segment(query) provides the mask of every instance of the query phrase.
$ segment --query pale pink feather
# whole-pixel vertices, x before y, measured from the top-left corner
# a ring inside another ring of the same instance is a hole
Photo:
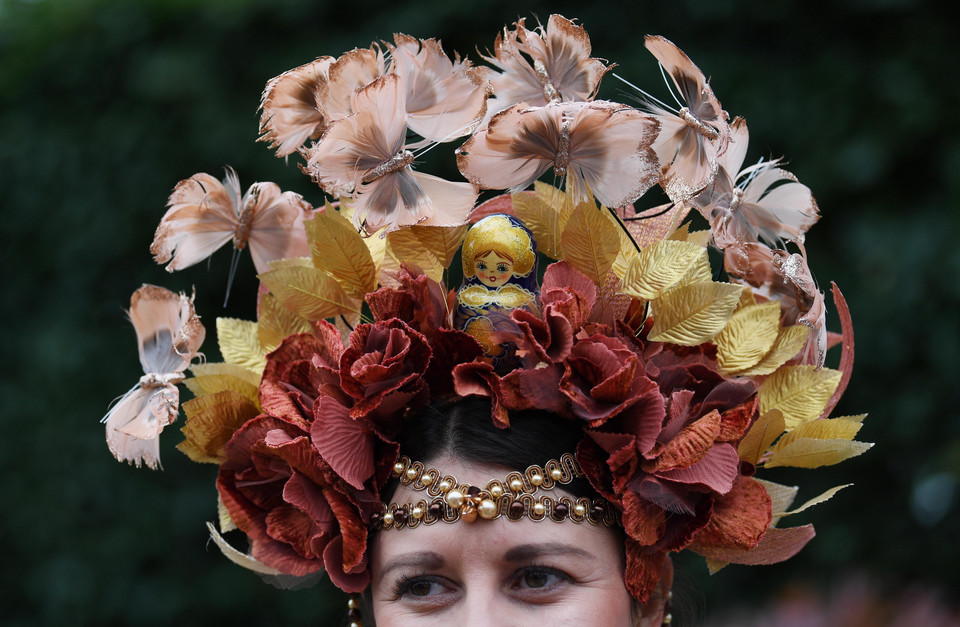
[[[276,150],[277,157],[284,157],[295,152],[309,139],[318,139],[324,128],[324,117],[318,106],[317,98],[321,85],[327,80],[328,70],[334,59],[329,55],[285,72],[269,80],[261,97],[260,141],[268,142],[270,147]]]
[[[645,46],[657,59],[672,79],[685,105],[678,113],[650,103],[645,107],[659,118],[662,124],[661,134],[654,147],[663,167],[662,186],[673,202],[686,200],[700,192],[713,180],[718,168],[718,158],[725,150],[730,138],[727,112],[723,111],[704,75],[690,59],[670,41],[660,36],[646,36]]]
[[[158,437],[163,428],[175,420],[179,409],[179,394],[176,384],[183,379],[183,372],[197,354],[205,336],[205,330],[194,310],[193,298],[151,285],[144,285],[133,294],[128,314],[136,332],[141,365],[145,375],[104,417],[108,447],[116,458],[139,466],[144,463],[151,468],[157,468],[160,462]]]
[[[381,76],[385,74],[385,58],[380,47],[375,44],[366,49],[354,49],[343,54],[328,67],[328,80],[320,85],[317,98],[318,108],[323,114],[328,124],[354,113],[353,103],[355,94]]]
[[[386,44],[391,53],[391,72],[396,73],[406,87],[406,110],[408,127],[426,140],[437,142],[448,141],[471,133],[484,118],[487,98],[491,89],[487,76],[489,72],[486,68],[473,67],[468,60],[461,60],[458,55],[452,60],[444,53],[440,42],[434,39],[421,40],[401,34],[395,34],[395,45]]]
[[[517,105],[496,115],[486,128],[474,134],[458,151],[458,166],[466,178],[482,188],[522,190],[552,167],[557,176],[566,177],[566,190],[578,199],[586,199],[590,194],[607,207],[617,207],[631,203],[658,181],[659,164],[651,146],[660,127],[656,119],[629,107],[606,101],[553,103],[540,107]]]
[[[166,269],[171,272],[185,268],[204,260],[230,240],[239,251],[249,245],[258,273],[267,271],[271,260],[308,255],[310,251],[302,221],[310,216],[311,208],[299,195],[292,192],[281,192],[276,184],[268,182],[254,183],[241,198],[237,174],[228,166],[223,183],[206,173],[199,173],[178,183],[168,201],[168,209],[159,224],[150,250],[158,264],[168,262]]]

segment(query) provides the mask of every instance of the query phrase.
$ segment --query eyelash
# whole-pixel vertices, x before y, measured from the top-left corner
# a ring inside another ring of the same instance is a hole
[[[569,583],[574,581],[573,577],[563,571],[542,564],[532,564],[522,567],[515,573],[511,580],[511,589],[525,591],[550,591],[562,583]],[[436,584],[446,588],[448,584],[443,578],[429,575],[425,573],[414,575],[400,575],[394,585],[393,594],[395,599],[399,600],[409,596],[427,597],[435,595],[411,595],[413,586],[419,584]],[[522,587],[523,579],[532,574],[543,574],[556,577],[559,581],[539,587]]]

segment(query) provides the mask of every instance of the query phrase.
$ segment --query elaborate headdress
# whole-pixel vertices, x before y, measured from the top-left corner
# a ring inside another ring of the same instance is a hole
[[[738,117],[731,125],[699,69],[667,39],[649,36],[646,41],[687,103],[678,111],[656,103],[641,109],[592,98],[609,67],[592,57],[584,29],[557,15],[545,26],[529,31],[522,20],[497,37],[490,69],[444,54],[439,42],[396,35],[394,42],[316,60],[269,80],[262,100],[261,137],[282,156],[300,152],[304,170],[336,201],[312,210],[300,196],[259,182],[243,196],[232,170],[224,183],[200,173],[176,185],[152,250],[171,271],[196,262],[232,238],[237,250],[254,243],[261,286],[254,321],[217,319],[217,338],[224,362],[192,365],[181,450],[195,461],[218,464],[219,526],[210,533],[229,559],[263,574],[304,577],[324,570],[343,591],[360,592],[369,584],[366,548],[370,532],[501,517],[621,525],[626,533],[626,587],[641,602],[652,593],[668,553],[688,549],[705,556],[712,572],[728,563],[769,564],[791,557],[813,537],[812,526],[784,527],[781,519],[833,496],[837,487],[790,511],[797,489],[759,479],[760,470],[774,466],[818,467],[857,455],[870,446],[853,440],[864,416],[829,417],[848,381],[854,355],[850,317],[839,289],[832,289],[843,332],[826,333],[823,296],[811,278],[802,241],[819,214],[809,190],[772,160],[739,171],[747,149],[746,123]],[[405,418],[428,403],[473,395],[489,397],[494,424],[509,428],[511,412],[539,408],[582,428],[582,440],[569,454],[472,487],[402,454],[394,439]],[[190,299],[145,286],[130,303],[146,376],[106,417],[108,442],[118,459],[156,467],[155,438],[178,413],[177,385],[204,337]],[[541,278],[522,307],[498,302],[480,344],[467,326],[454,328],[455,294],[443,282],[466,235],[465,260],[498,237],[498,229],[515,229],[509,251],[518,273]],[[456,157],[467,182],[450,182],[413,170],[417,149],[469,135]],[[582,475],[602,498],[580,500],[538,492]],[[382,503],[382,493],[391,476],[424,495],[414,503]],[[638,212],[632,204],[658,182],[673,202]],[[220,534],[238,528],[250,539],[246,553],[232,548]],[[842,342],[839,370],[823,367],[825,350]],[[692,232],[683,220],[695,208],[710,229]],[[478,189],[512,189],[475,207]],[[708,247],[723,249],[724,268],[711,268]],[[552,168],[563,189],[534,181]],[[493,345],[509,348],[506,359],[484,354]]]

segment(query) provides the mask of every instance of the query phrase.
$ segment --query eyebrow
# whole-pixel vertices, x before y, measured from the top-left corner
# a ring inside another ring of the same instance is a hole
[[[585,550],[575,546],[563,543],[549,543],[544,543],[526,544],[513,547],[504,554],[504,560],[512,562],[521,562],[549,555],[571,556],[592,559],[596,559],[593,554]]]
[[[430,551],[424,551],[422,552],[403,554],[391,561],[386,565],[381,573],[381,579],[386,578],[386,575],[393,570],[412,567],[418,569],[428,570],[435,569],[442,567],[444,563],[444,559],[440,554]]]

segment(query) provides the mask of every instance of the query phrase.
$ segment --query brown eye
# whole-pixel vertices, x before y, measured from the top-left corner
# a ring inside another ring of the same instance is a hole
[[[409,594],[416,596],[427,596],[431,593],[434,583],[429,581],[417,581],[411,583],[408,589]]]
[[[549,582],[550,574],[543,571],[529,571],[524,574],[523,581],[526,587],[531,588],[541,588],[546,586]]]

